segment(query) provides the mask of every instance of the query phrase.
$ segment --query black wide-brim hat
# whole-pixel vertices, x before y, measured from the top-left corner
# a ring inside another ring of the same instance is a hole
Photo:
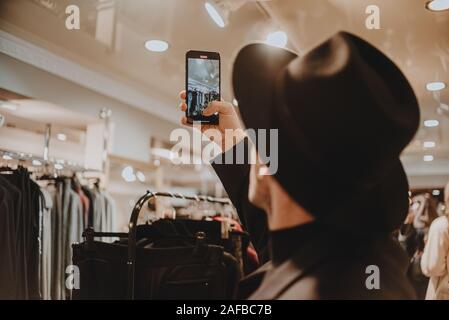
[[[274,176],[291,197],[318,219],[346,228],[366,233],[394,230],[404,219],[408,210],[408,181],[399,157],[404,148],[410,143],[418,128],[420,119],[418,103],[410,84],[396,65],[380,51],[364,40],[346,32],[339,32],[303,56],[299,56],[291,51],[260,43],[247,45],[237,54],[233,70],[233,88],[246,129],[278,129],[278,169]]]

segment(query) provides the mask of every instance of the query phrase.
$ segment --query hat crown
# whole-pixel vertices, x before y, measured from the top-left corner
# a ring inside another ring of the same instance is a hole
[[[345,32],[340,32],[302,57],[298,57],[287,66],[280,78],[282,84],[278,86],[278,97],[281,104],[280,111],[290,133],[299,138],[295,141],[317,166],[324,169],[332,176],[344,175],[349,179],[345,169],[350,170],[355,182],[373,183],[385,169],[392,165],[414,136],[419,126],[419,107],[412,89],[405,77],[396,65],[382,53],[365,41]]]

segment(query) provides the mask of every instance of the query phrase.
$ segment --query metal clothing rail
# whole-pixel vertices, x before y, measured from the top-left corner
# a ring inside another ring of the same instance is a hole
[[[128,267],[128,280],[127,295],[130,300],[134,300],[135,280],[136,245],[137,229],[137,221],[141,210],[146,202],[152,198],[165,197],[189,200],[200,202],[218,203],[225,205],[230,205],[232,204],[230,200],[226,198],[217,198],[206,196],[186,196],[178,193],[160,192],[154,192],[148,191],[136,202],[131,215],[129,224],[128,243],[128,259],[127,263]]]
[[[7,161],[16,160],[20,162],[32,161],[31,166],[38,167],[43,167],[51,165],[55,165],[59,164],[64,168],[60,169],[54,168],[59,171],[63,170],[67,170],[79,172],[102,172],[98,170],[89,169],[79,165],[74,164],[65,160],[61,161],[55,160],[45,160],[44,157],[36,156],[32,154],[23,153],[4,150],[0,150],[0,155],[1,157],[0,161]],[[38,161],[38,164],[33,164],[33,161]]]

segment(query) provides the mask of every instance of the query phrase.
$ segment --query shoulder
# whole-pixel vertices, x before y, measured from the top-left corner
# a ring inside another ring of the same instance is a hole
[[[281,295],[280,299],[339,299],[414,299],[415,297],[413,290],[403,271],[395,268],[381,259],[377,259],[374,255],[360,258],[343,258],[330,260],[315,267],[298,279]]]
[[[449,220],[447,215],[443,215],[435,219],[432,223],[430,228],[431,232],[436,232],[443,233],[441,232],[449,233]]]

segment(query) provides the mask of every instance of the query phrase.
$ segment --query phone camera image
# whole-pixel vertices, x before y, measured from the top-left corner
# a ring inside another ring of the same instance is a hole
[[[206,123],[214,123],[218,122],[218,115],[214,115],[207,117],[203,116],[203,110],[207,107],[209,103],[216,100],[220,100],[220,61],[216,59],[210,59],[199,57],[188,58],[188,75],[186,100],[187,108],[187,115],[190,120]]]

